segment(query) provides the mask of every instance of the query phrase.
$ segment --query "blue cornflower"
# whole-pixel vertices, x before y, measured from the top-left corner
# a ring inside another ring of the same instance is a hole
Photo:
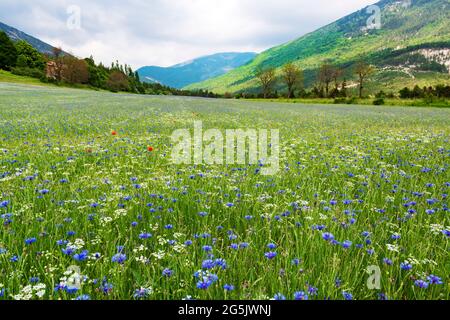
[[[67,286],[66,285],[65,290],[68,294],[76,294],[74,293],[78,292],[79,289],[76,287],[69,287]]]
[[[448,237],[450,237],[450,230],[443,230],[442,233]]]
[[[74,254],[75,250],[73,247],[68,246],[68,247],[62,249],[62,252],[66,255],[72,256],[70,255]]]
[[[314,287],[310,285],[308,285],[308,293],[311,295],[317,295],[318,293],[318,288]]]
[[[345,291],[343,291],[342,294],[345,300],[353,300],[353,298],[352,294]]]
[[[430,283],[431,284],[435,284],[439,285],[444,283],[443,282],[441,278],[437,276],[433,275],[431,275],[427,277],[427,279]]]
[[[112,262],[115,262],[119,264],[124,264],[125,260],[126,262],[127,256],[124,254],[119,253],[115,255],[112,258]]]
[[[214,263],[215,263],[215,266],[219,267],[223,270],[227,268],[227,264],[225,260],[221,258],[217,258],[219,259],[216,259]]]
[[[162,275],[166,277],[171,277],[174,273],[174,271],[168,268],[167,268],[163,270]]]
[[[29,238],[25,240],[25,242],[27,245],[31,245],[31,244],[36,242],[36,238]]]
[[[87,260],[88,256],[88,250],[85,250],[78,254],[76,254],[72,257],[77,261],[83,261]]]
[[[198,215],[202,217],[204,217],[209,213],[205,212],[199,212]]]
[[[29,281],[29,282],[34,284],[39,282],[40,280],[40,278],[38,277],[31,277]]]
[[[58,246],[63,246],[68,244],[68,241],[66,240],[57,240],[56,242]]]
[[[422,289],[424,289],[428,288],[429,284],[429,283],[423,280],[416,280],[414,283],[416,286]]]
[[[245,242],[243,242],[239,244],[239,248],[247,248],[249,245],[249,243]]]
[[[322,234],[322,238],[327,241],[331,241],[334,240],[334,235],[330,233],[327,232]]]
[[[136,290],[133,296],[134,296],[135,299],[143,299],[149,296],[150,294],[150,290],[146,288],[139,288],[141,289],[136,289]]]
[[[392,260],[388,258],[384,258],[383,261],[386,265],[390,265],[389,266],[393,264],[393,261]]]
[[[352,242],[348,240],[346,240],[342,243],[342,247],[345,249],[347,249],[351,247],[352,246]]]
[[[186,240],[184,243],[185,246],[190,246],[194,243],[190,240]]]
[[[279,293],[278,293],[274,296],[273,300],[286,300],[286,298],[283,294]]]
[[[150,233],[141,233],[139,236],[140,239],[148,239],[152,237],[152,234]]]
[[[212,250],[212,246],[208,245],[206,245],[202,247],[203,251],[207,252],[211,252]]]
[[[300,263],[300,259],[296,258],[295,258],[291,261],[292,265],[298,266]]]
[[[81,295],[75,298],[75,300],[89,300],[91,299],[89,295],[85,294],[83,295]]]
[[[277,255],[277,253],[275,252],[267,252],[264,254],[266,258],[270,260],[276,257]]]
[[[9,204],[11,202],[7,201],[3,201],[1,202],[0,203],[0,208],[6,208]]]
[[[407,271],[411,270],[413,267],[410,263],[406,262],[402,262],[400,265],[401,269]]]
[[[74,231],[68,231],[67,234],[67,236],[71,237],[75,235],[77,233]]]
[[[363,231],[361,235],[364,237],[366,237],[366,238],[370,236],[370,233],[367,231]]]
[[[308,296],[305,292],[301,291],[299,291],[294,293],[294,300],[308,300]]]
[[[391,237],[392,240],[397,240],[401,238],[401,235],[399,234],[392,234]]]
[[[137,227],[138,226],[138,222],[134,221],[131,223],[132,228],[133,227]]]
[[[277,248],[277,245],[273,243],[271,243],[267,245],[267,249],[268,247],[271,251],[272,250]]]
[[[236,288],[234,286],[229,284],[225,284],[223,288],[224,288],[224,290],[228,291],[232,291]]]
[[[164,228],[169,230],[172,229],[173,229],[173,225],[171,224],[167,224],[167,226],[166,224]]]
[[[204,279],[205,280],[199,281],[197,283],[197,285],[196,285],[198,289],[205,290],[209,288],[210,285],[211,287],[212,282]]]
[[[384,293],[379,293],[378,298],[379,296],[379,300],[385,301],[389,300],[388,296]]]
[[[207,259],[209,260],[204,260],[202,263],[202,268],[205,269],[211,269],[215,267],[215,262],[213,260]]]

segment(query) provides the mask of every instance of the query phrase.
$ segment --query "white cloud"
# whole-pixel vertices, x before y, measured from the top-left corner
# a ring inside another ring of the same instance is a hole
[[[227,51],[262,51],[271,47],[294,39],[374,2],[374,0],[347,0],[343,1],[327,0],[272,0],[131,0],[127,1],[111,0],[8,0],[2,0],[0,4],[0,21],[12,26],[82,57],[93,55],[96,60],[109,64],[116,60],[130,64],[135,68],[145,65],[171,65],[203,55]],[[73,4],[81,8],[81,30],[71,30],[67,28],[67,8]]]

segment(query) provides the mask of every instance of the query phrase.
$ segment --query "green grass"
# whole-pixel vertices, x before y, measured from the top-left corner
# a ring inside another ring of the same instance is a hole
[[[15,75],[7,71],[1,70],[0,71],[0,82],[7,83],[29,84],[32,85],[49,86],[49,84],[42,83],[39,79],[28,77]]]
[[[354,299],[378,299],[380,292],[392,299],[450,299],[450,238],[443,233],[450,228],[450,218],[448,210],[450,109],[338,105],[312,105],[172,97],[141,96],[23,85],[0,84],[0,269],[0,299],[26,298],[40,299],[33,290],[42,293],[42,299],[73,299],[84,293],[92,299],[132,299],[137,288],[151,288],[146,299],[180,299],[190,296],[197,299],[269,299],[279,292],[291,300],[297,291],[303,291],[312,299],[343,299],[343,291],[351,293]],[[275,176],[262,176],[255,171],[259,167],[244,165],[216,166],[211,165],[187,166],[171,164],[171,134],[175,129],[192,128],[194,120],[202,120],[204,129],[215,128],[222,130],[234,128],[280,129],[281,169]],[[195,274],[209,256],[203,248],[210,245],[215,259],[225,259],[226,269],[215,267],[209,271],[219,278],[205,290],[198,289]],[[67,285],[65,273],[70,266],[79,266],[83,279],[81,289],[74,293],[67,289],[53,290],[57,284]],[[381,290],[368,290],[366,268],[373,265],[381,268]],[[422,289],[415,285],[415,279],[426,280],[433,273],[444,282]],[[324,240],[324,232],[332,233],[338,242],[351,241],[350,249]],[[125,262],[121,265],[111,260],[124,245]],[[73,254],[88,250],[89,259],[78,262]],[[269,250],[278,253],[271,261],[264,256]],[[411,270],[402,270],[400,265],[406,261],[413,266]],[[171,277],[162,276],[166,267],[174,271]],[[234,285],[236,290],[225,292],[224,284]],[[31,277],[39,277],[38,283],[29,288]],[[235,250],[232,246],[247,243],[248,247]],[[152,238],[140,239],[142,233],[152,233]],[[317,295],[308,292],[310,286],[317,288]],[[384,258],[392,259],[392,266],[382,262]],[[75,251],[65,255],[62,250],[69,248]],[[149,145],[155,147],[153,152],[146,151]],[[268,249],[270,242],[277,248]],[[391,239],[397,233],[401,239]]]
[[[443,100],[436,99],[433,101],[429,102],[423,99],[407,99],[389,98],[385,98],[385,106],[401,106],[406,107],[410,106],[419,107],[450,107],[450,100],[441,99]],[[336,100],[331,98],[297,98],[293,99],[281,98],[276,99],[247,99],[248,101],[259,102],[268,102],[275,103],[273,102],[284,103],[313,104],[345,104],[344,102],[340,103],[335,103]],[[375,98],[368,98],[360,99],[356,98],[352,100],[351,98],[347,98],[346,101],[352,101],[352,104],[363,105],[373,105]]]

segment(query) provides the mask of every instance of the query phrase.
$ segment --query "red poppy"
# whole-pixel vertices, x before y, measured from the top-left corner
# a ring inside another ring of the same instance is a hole
[[[147,149],[150,153],[151,152],[155,149],[151,146],[148,146]]]
[[[112,130],[111,134],[114,136],[118,135],[116,134],[118,133],[114,130]]]

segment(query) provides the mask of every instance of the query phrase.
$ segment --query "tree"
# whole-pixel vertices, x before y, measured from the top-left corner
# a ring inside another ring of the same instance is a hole
[[[55,47],[52,50],[54,61],[53,59],[54,67],[54,72],[53,77],[54,75],[55,80],[60,81],[62,80],[62,72],[64,63],[63,58],[63,52],[61,48]]]
[[[269,96],[276,81],[276,74],[275,69],[271,67],[267,68],[264,68],[260,67],[256,72],[256,76],[260,82],[262,87],[264,99],[265,99]]]
[[[18,56],[17,63],[18,67],[35,69],[44,70],[46,63],[43,55],[27,42],[22,40],[23,41],[18,41],[15,45]]]
[[[0,69],[9,70],[16,65],[17,58],[18,56],[16,48],[13,43],[8,36],[4,32],[0,31]]]
[[[329,94],[329,90],[331,82],[335,79],[336,72],[336,68],[328,62],[324,62],[320,67],[318,73],[318,79],[317,79],[321,86],[325,88],[325,92],[327,98]]]
[[[110,75],[107,81],[107,85],[108,89],[114,92],[123,91],[128,91],[129,89],[129,85],[128,78],[123,72],[116,70],[114,70]]]
[[[62,68],[61,75],[62,79],[68,82],[74,84],[83,84],[88,83],[89,78],[89,74],[88,67],[86,61],[78,59],[74,57],[70,56],[64,56],[62,59]]]
[[[355,74],[358,75],[359,89],[359,98],[363,98],[363,92],[365,81],[375,72],[375,68],[372,66],[361,60],[361,61],[357,62],[356,66],[355,67]]]
[[[302,88],[301,82],[302,84],[303,80],[303,71],[297,66],[293,63],[287,63],[282,69],[282,74],[283,80],[286,85],[288,89],[288,99],[292,98],[294,93],[294,91],[297,85],[301,85]]]

